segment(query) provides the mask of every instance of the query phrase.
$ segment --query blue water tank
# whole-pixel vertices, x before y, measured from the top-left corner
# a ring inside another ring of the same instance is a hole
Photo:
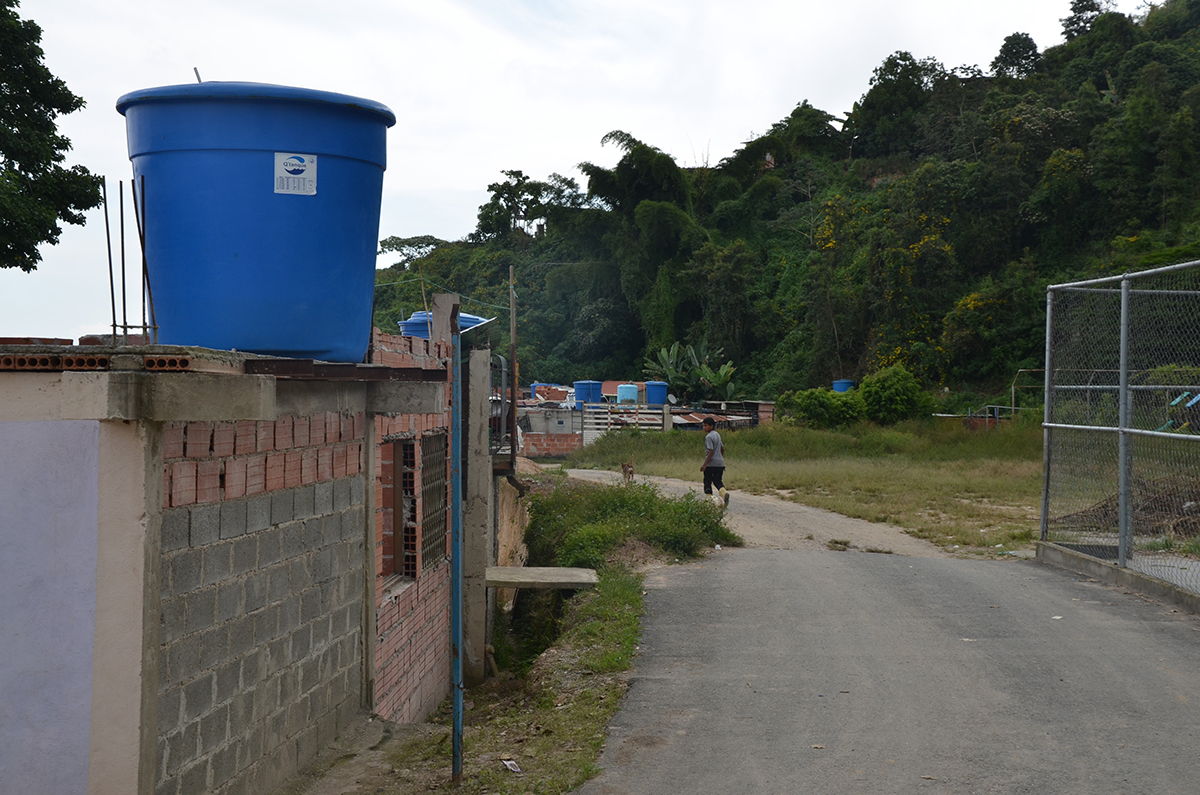
[[[655,381],[648,381],[646,384],[646,401],[648,405],[653,407],[664,405],[667,401],[668,388],[669,386],[667,382]]]
[[[843,393],[848,392],[855,384],[854,380],[848,379],[840,379],[832,381],[832,388],[834,392]]]
[[[429,323],[430,313],[421,310],[413,313],[408,320],[400,321],[401,335],[429,339]],[[461,332],[480,324],[486,320],[486,318],[460,312],[458,316],[459,330]]]
[[[582,410],[584,403],[598,403],[602,401],[602,382],[591,380],[574,381],[576,410]]]
[[[238,82],[207,82],[138,90],[122,96],[115,107],[125,116],[129,153],[145,221],[146,257],[160,342],[346,362],[363,361],[370,337],[382,184],[386,161],[386,129],[396,123],[392,111],[377,102],[335,93],[275,85]],[[139,195],[144,177],[145,197]]]
[[[617,400],[618,404],[629,403],[637,404],[638,400],[639,388],[637,384],[629,383],[624,384],[619,384],[617,388]]]

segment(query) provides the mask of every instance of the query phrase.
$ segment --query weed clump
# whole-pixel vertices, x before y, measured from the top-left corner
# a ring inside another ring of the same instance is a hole
[[[603,568],[607,555],[631,538],[640,540],[671,556],[692,557],[713,544],[739,546],[743,541],[725,526],[721,509],[691,494],[678,498],[663,497],[650,483],[610,486],[565,482],[549,494],[534,495],[529,509],[530,523],[525,538],[529,553],[529,565]]]

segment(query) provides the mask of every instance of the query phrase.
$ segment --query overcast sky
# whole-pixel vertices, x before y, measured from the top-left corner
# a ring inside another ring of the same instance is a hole
[[[1041,49],[1062,41],[1060,19],[1069,13],[1070,0],[568,0],[287,0],[103,0],[23,0],[17,14],[42,26],[46,66],[86,100],[87,108],[60,120],[60,128],[74,143],[67,164],[80,163],[114,183],[131,178],[123,118],[114,109],[116,98],[130,90],[195,81],[194,66],[204,80],[256,81],[340,92],[384,102],[399,120],[389,132],[380,237],[430,234],[453,241],[473,231],[478,207],[503,169],[519,169],[538,179],[556,171],[584,182],[575,166],[584,160],[612,166],[619,151],[599,144],[603,134],[618,128],[671,154],[683,165],[715,163],[789,113],[802,99],[839,117],[865,92],[874,67],[898,49],[951,66],[977,64],[986,70],[1007,34],[1029,32]],[[34,274],[0,268],[0,336],[79,336],[106,330],[110,315],[103,216],[97,208],[85,227],[65,226],[59,245],[42,247],[43,261]],[[1142,0],[1118,0],[1117,10],[1135,14]]]

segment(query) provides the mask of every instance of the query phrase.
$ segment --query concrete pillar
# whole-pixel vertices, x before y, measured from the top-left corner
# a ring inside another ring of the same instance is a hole
[[[492,525],[493,510],[492,471],[488,434],[490,411],[489,391],[490,383],[490,350],[469,351],[469,360],[464,369],[465,393],[469,396],[465,406],[464,441],[467,456],[463,486],[463,557],[464,651],[463,666],[464,680],[468,686],[481,683],[486,676],[485,648],[487,641],[490,612],[488,608],[489,596],[485,583],[486,566],[495,565]]]
[[[431,326],[432,325],[431,343],[440,340],[449,342],[451,338],[451,316],[454,305],[459,302],[459,297],[455,294],[434,293],[431,310],[432,314]]]

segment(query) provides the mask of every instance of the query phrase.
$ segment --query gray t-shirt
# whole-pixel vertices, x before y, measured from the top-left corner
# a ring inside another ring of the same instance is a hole
[[[712,457],[708,464],[709,466],[720,467],[725,467],[722,451],[723,446],[720,434],[714,429],[707,434],[705,438],[705,445],[706,455],[709,450],[713,451]]]

